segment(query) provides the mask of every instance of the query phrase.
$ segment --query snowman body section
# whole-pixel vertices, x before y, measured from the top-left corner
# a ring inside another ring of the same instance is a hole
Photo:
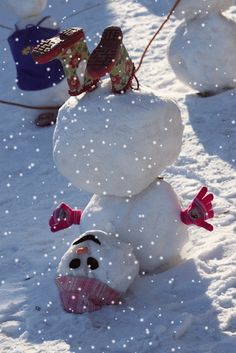
[[[111,93],[109,82],[105,81],[97,90],[80,98],[70,98],[59,111],[58,118],[53,140],[54,148],[54,160],[61,173],[71,181],[74,186],[99,195],[111,195],[122,197],[135,195],[141,192],[150,185],[163,170],[174,162],[178,156],[181,149],[183,127],[179,109],[173,101],[158,97],[155,91],[143,87],[138,91],[130,91],[123,95],[115,95]]]
[[[45,8],[47,4],[47,0],[36,0],[32,1],[26,0],[21,1],[9,0],[5,0],[9,10],[16,14],[18,18],[15,29],[9,37],[8,42],[12,53],[13,59],[16,65],[17,83],[19,89],[26,93],[23,97],[24,101],[39,105],[51,105],[62,104],[68,97],[66,80],[64,78],[64,73],[60,62],[56,60],[44,65],[37,65],[33,60],[31,54],[32,47],[39,43],[43,39],[51,38],[59,33],[59,27],[55,20],[49,16],[43,16],[42,12]]]
[[[147,272],[151,272],[162,265],[172,263],[179,255],[183,246],[188,238],[187,227],[181,221],[180,216],[181,206],[176,194],[170,184],[162,180],[157,179],[146,189],[137,195],[130,198],[121,198],[114,196],[104,196],[94,195],[85,209],[82,215],[81,222],[81,231],[83,232],[89,229],[103,229],[124,242],[131,244],[134,250],[134,253],[140,265],[140,269]]]
[[[176,33],[171,41],[168,52],[169,61],[176,75],[183,83],[200,92],[208,92],[217,93],[223,90],[235,87],[236,58],[236,54],[232,49],[236,44],[236,23],[221,13],[231,6],[232,1],[211,1],[191,1],[187,3],[186,1],[181,2],[176,11],[176,16],[184,19],[183,23],[177,28]]]

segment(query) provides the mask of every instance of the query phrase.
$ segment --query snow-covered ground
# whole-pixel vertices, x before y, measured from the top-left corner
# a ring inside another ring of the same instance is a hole
[[[53,208],[62,200],[73,206],[84,208],[92,195],[74,188],[62,177],[54,166],[52,155],[52,142],[53,128],[38,129],[33,122],[37,112],[0,104],[1,125],[0,132],[0,204],[1,210],[0,281],[0,353],[44,353],[136,352],[226,353],[236,353],[236,255],[236,200],[235,162],[236,156],[236,90],[232,90],[211,98],[200,98],[176,79],[167,59],[167,46],[179,22],[173,18],[163,30],[150,49],[138,74],[140,83],[155,88],[161,95],[174,98],[180,105],[185,126],[182,152],[175,165],[168,168],[163,175],[171,183],[186,207],[203,183],[215,194],[215,218],[212,222],[216,228],[212,234],[199,228],[191,227],[190,239],[183,252],[183,260],[174,267],[163,272],[137,278],[121,305],[105,308],[92,314],[74,315],[65,313],[61,307],[54,279],[59,261],[71,241],[77,236],[75,227],[55,235],[49,231],[48,220]],[[73,26],[83,27],[88,37],[90,49],[94,47],[103,28],[112,24],[121,26],[124,33],[124,43],[137,64],[145,46],[167,13],[173,1],[135,0],[104,1],[50,0],[47,12],[59,20],[80,10],[92,8],[62,21],[62,28]],[[1,72],[0,89],[0,98],[20,102],[24,98],[15,86],[15,70],[6,39],[9,31],[0,27],[0,68]],[[0,10],[0,24],[13,27],[15,19],[4,7]],[[230,13],[236,20],[236,7],[231,7]]]

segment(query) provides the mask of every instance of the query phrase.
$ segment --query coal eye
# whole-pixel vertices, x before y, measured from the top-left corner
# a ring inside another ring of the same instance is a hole
[[[71,260],[69,264],[69,267],[73,269],[75,269],[79,267],[80,267],[81,262],[80,259],[76,258],[75,258]]]
[[[99,267],[99,263],[98,262],[95,258],[92,257],[88,257],[87,262],[88,267],[92,270],[94,270],[98,268]]]

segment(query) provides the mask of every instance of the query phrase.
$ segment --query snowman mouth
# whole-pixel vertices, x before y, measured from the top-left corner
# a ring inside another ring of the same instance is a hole
[[[78,245],[80,243],[90,240],[100,245],[101,245],[101,243],[99,239],[92,234],[88,234],[80,238],[75,240],[72,244],[73,245]]]
[[[61,276],[57,277],[55,281],[58,288],[61,301],[63,307],[65,311],[72,313],[77,313],[92,312],[101,309],[103,305],[116,305],[122,293],[119,292],[110,287],[106,284],[94,279],[84,277],[66,276]]]

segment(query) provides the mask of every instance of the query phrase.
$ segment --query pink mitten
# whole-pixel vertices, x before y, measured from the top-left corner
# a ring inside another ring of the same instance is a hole
[[[49,224],[52,232],[56,232],[63,229],[67,228],[74,224],[80,224],[80,220],[82,212],[81,210],[73,210],[70,206],[65,203],[61,203],[54,211],[52,216],[50,217]]]
[[[209,231],[213,231],[213,226],[205,221],[206,220],[214,217],[214,212],[212,208],[212,201],[214,197],[212,193],[207,194],[208,189],[206,188],[208,187],[202,187],[201,189],[190,205],[189,205],[187,209],[181,211],[181,221],[187,225],[194,224],[200,227],[202,227]]]

